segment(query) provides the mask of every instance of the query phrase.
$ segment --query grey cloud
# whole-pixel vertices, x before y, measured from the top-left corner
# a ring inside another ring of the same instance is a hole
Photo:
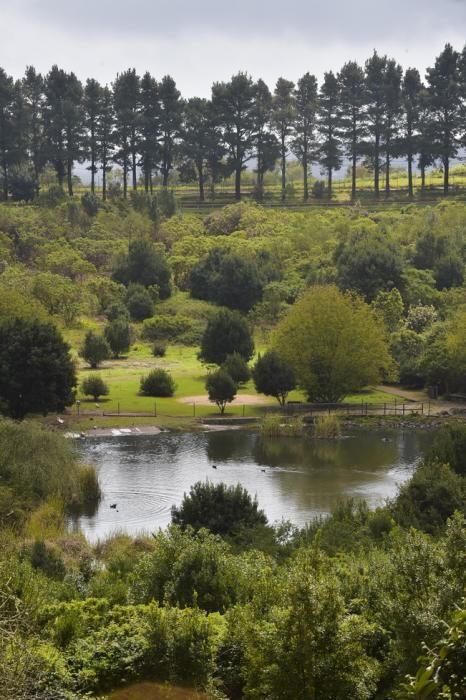
[[[83,30],[88,34],[120,34],[149,37],[155,40],[202,30],[218,32],[228,37],[255,38],[265,35],[279,36],[284,33],[296,34],[312,43],[322,45],[336,39],[366,40],[369,34],[374,43],[391,35],[404,38],[408,41],[422,29],[437,29],[466,22],[466,3],[462,0],[396,0],[375,2],[371,0],[338,1],[306,0],[236,0],[225,2],[214,0],[131,0],[81,0],[69,4],[59,0],[19,0],[18,5],[23,8],[25,18],[31,17],[69,32]]]

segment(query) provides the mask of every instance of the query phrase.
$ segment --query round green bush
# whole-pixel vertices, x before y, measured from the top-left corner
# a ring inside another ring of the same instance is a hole
[[[140,385],[140,393],[145,396],[162,397],[172,397],[176,388],[176,384],[170,373],[162,369],[154,369],[147,375],[141,378]]]

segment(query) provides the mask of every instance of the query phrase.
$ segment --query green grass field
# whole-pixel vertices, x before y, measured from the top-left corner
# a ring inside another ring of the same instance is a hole
[[[89,413],[93,413],[92,424],[99,427],[154,424],[179,426],[197,419],[219,414],[215,404],[206,404],[205,376],[208,370],[197,358],[198,348],[178,345],[169,346],[165,358],[153,358],[150,345],[137,341],[131,349],[127,357],[116,360],[108,360],[97,370],[92,370],[79,360],[79,382],[90,373],[99,373],[108,386],[111,393],[97,402],[78,391],[79,406],[73,406],[71,412],[74,424],[80,429],[89,428]],[[238,400],[226,408],[225,416],[253,416],[261,414],[261,405],[276,405],[275,399],[257,394],[252,380],[238,390]],[[177,384],[175,395],[170,398],[156,398],[140,396],[140,378],[156,367],[165,369],[171,373]],[[380,403],[393,401],[393,396],[379,391],[368,389],[350,396],[346,400],[353,403]],[[76,354],[84,333],[89,326],[86,322],[83,329],[67,331],[66,335]],[[288,398],[293,401],[305,401],[305,395],[299,391],[293,391]],[[103,416],[102,413],[126,414],[133,413],[150,413],[150,416]],[[260,404],[254,403],[257,398]]]

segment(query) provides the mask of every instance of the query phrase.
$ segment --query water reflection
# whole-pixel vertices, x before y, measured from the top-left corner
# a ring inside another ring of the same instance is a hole
[[[411,432],[386,434],[362,433],[337,441],[302,438],[263,438],[251,431],[234,431],[204,433],[166,433],[154,436],[129,436],[89,439],[81,443],[85,460],[96,465],[104,497],[96,515],[77,517],[75,521],[92,541],[120,529],[131,533],[163,527],[169,523],[171,504],[178,504],[194,482],[208,478],[213,482],[242,483],[252,494],[257,494],[260,503],[271,521],[287,518],[300,526],[316,514],[328,513],[340,497],[351,496],[364,497],[373,506],[394,495],[398,484],[408,478],[429,436]]]

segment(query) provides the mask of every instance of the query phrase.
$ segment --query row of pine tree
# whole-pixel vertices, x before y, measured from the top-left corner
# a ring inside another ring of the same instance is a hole
[[[140,171],[146,191],[152,191],[154,175],[158,175],[166,187],[175,168],[184,182],[198,182],[200,199],[204,200],[204,187],[234,173],[236,198],[241,197],[241,174],[249,161],[254,158],[258,198],[263,195],[265,174],[280,164],[283,199],[285,195],[287,159],[293,154],[303,166],[304,200],[309,198],[308,179],[312,163],[319,163],[326,176],[327,195],[331,198],[333,173],[340,168],[345,157],[350,159],[352,175],[352,197],[356,197],[357,165],[362,161],[372,170],[376,197],[383,186],[389,194],[391,161],[396,157],[407,158],[409,195],[413,196],[413,169],[419,166],[424,183],[426,168],[438,162],[443,169],[444,193],[448,194],[450,163],[464,142],[466,133],[466,46],[461,54],[447,44],[423,80],[416,68],[403,69],[394,59],[374,53],[362,66],[348,61],[338,73],[326,72],[321,86],[313,74],[306,73],[295,83],[280,77],[272,93],[261,78],[255,83],[249,75],[240,72],[229,81],[212,84],[211,100],[195,97],[184,101],[172,77],[164,76],[159,83],[148,71],[141,78],[133,68],[118,75],[111,86],[103,86],[91,78],[83,86],[74,73],[68,73],[54,65],[45,77],[30,66],[21,80],[15,80],[0,68],[0,176],[4,200],[12,194],[11,180],[28,178],[37,193],[40,174],[47,164],[53,166],[60,187],[67,183],[69,195],[73,194],[73,168],[77,162],[87,162],[91,178],[91,188],[94,193],[97,173],[102,173],[102,198],[107,196],[107,175],[115,164],[122,169],[123,194],[126,198],[129,187],[137,190]]]

